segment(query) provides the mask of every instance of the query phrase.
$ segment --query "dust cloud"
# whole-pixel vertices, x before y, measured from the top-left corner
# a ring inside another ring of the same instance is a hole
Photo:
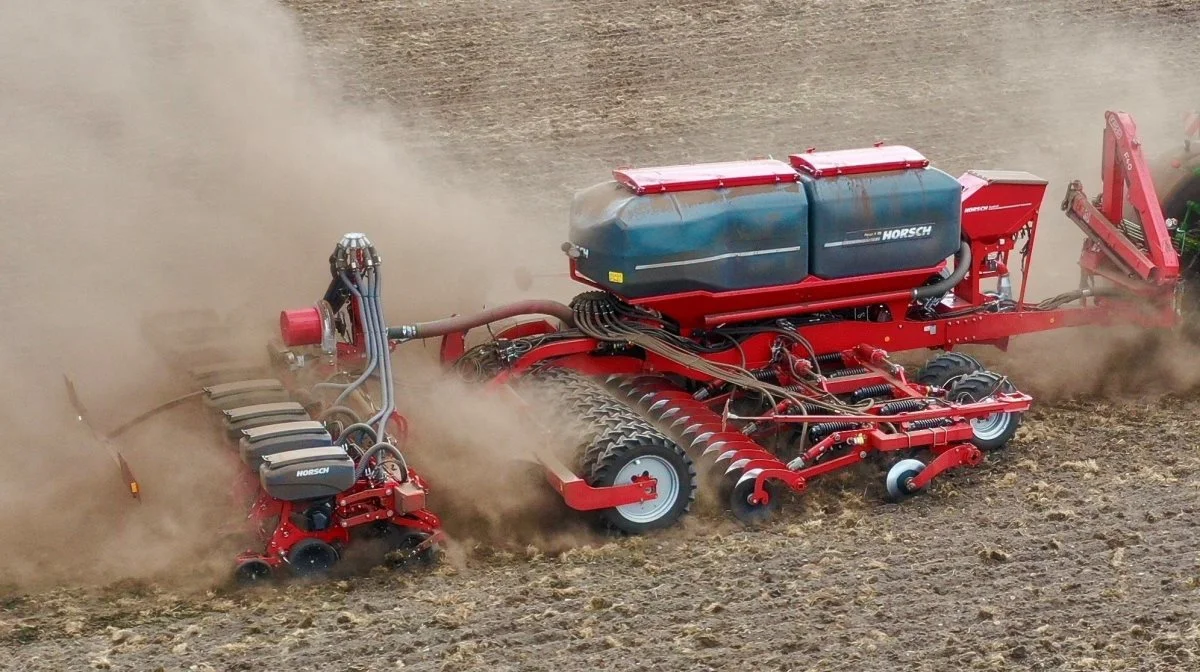
[[[229,556],[217,520],[237,518],[224,501],[235,470],[210,443],[201,419],[182,411],[121,441],[147,490],[142,504],[129,502],[104,451],[74,421],[59,378],[69,372],[104,430],[181,390],[166,364],[148,349],[137,325],[158,309],[211,307],[240,318],[246,329],[230,335],[237,347],[257,352],[280,306],[309,304],[326,284],[326,257],[341,233],[353,230],[369,233],[384,253],[387,313],[393,322],[426,319],[475,308],[505,292],[497,283],[520,265],[541,272],[550,266],[539,251],[556,249],[558,227],[531,227],[500,185],[429,152],[431,131],[390,110],[344,103],[344,88],[312,54],[291,15],[272,1],[10,0],[0,5],[0,209],[6,251],[0,261],[0,299],[6,347],[0,354],[0,418],[8,431],[0,455],[0,507],[7,511],[0,534],[15,550],[0,560],[0,580],[22,586],[186,574],[203,581],[226,569]],[[967,167],[1026,169],[1050,179],[1034,266],[1033,299],[1075,287],[1079,235],[1057,210],[1067,181],[1081,177],[1092,194],[1097,190],[1102,112],[1115,107],[1133,111],[1148,147],[1173,147],[1179,115],[1200,93],[1162,75],[1162,54],[1116,27],[1106,32],[1081,24],[1013,23],[978,40],[975,58],[962,63],[963,76],[985,100],[997,100],[996,89],[1020,91],[1004,109],[976,110],[982,128],[947,129],[941,141],[958,143],[975,131],[1003,134],[978,139],[996,153]],[[523,467],[506,459],[525,434],[503,414],[424,371],[406,391],[415,430],[443,461],[418,460],[436,480],[433,506],[464,513],[466,539],[538,539],[535,528],[510,527],[509,514],[531,504],[510,498]],[[1018,382],[1067,394],[1096,388],[1097,362],[1140,348],[1137,340],[1107,341],[1089,330],[1020,338],[1005,364]],[[1062,86],[1030,93],[1025,73],[1060,67]],[[710,150],[759,132],[738,119],[736,133],[709,133]],[[1194,355],[1143,370],[1198,371]],[[888,107],[865,100],[861,126],[875,123],[864,115]],[[891,130],[910,127],[913,119],[897,111]],[[700,121],[680,120],[680,134],[691,134]],[[796,99],[809,80],[797,80]]]
[[[161,309],[211,308],[243,320],[247,330],[229,335],[234,345],[257,355],[280,307],[312,304],[328,281],[327,257],[343,231],[368,232],[384,255],[385,301],[393,323],[473,310],[488,299],[488,277],[510,276],[524,249],[539,249],[533,235],[513,236],[522,224],[488,185],[463,188],[460,170],[405,149],[424,130],[404,124],[386,111],[345,104],[339,84],[314,64],[292,16],[273,2],[197,0],[74,2],[70,0],[13,0],[0,6],[0,212],[6,249],[0,264],[0,299],[6,346],[0,356],[0,418],[7,429],[0,472],[0,535],[12,550],[0,562],[0,581],[22,586],[181,574],[207,579],[230,562],[217,521],[239,518],[225,503],[235,468],[214,448],[201,420],[183,410],[123,438],[120,446],[144,484],[144,500],[136,506],[122,488],[112,461],[73,417],[61,381],[66,372],[104,431],[183,389],[141,336],[139,323]]]
[[[994,124],[1014,126],[1008,143],[995,146],[993,163],[976,167],[1026,170],[1050,181],[1041,208],[1027,297],[1034,302],[1079,287],[1078,259],[1085,236],[1060,208],[1069,182],[1079,179],[1090,198],[1100,195],[1104,114],[1107,110],[1127,111],[1135,120],[1145,155],[1161,184],[1169,183],[1170,162],[1183,156],[1183,114],[1193,109],[1200,93],[1193,82],[1179,79],[1174,54],[1130,26],[1087,21],[1059,23],[1011,22],[981,48],[980,60],[999,76],[988,85],[1020,91],[1035,72],[1053,70],[1043,88],[1014,94],[1010,109],[997,110]],[[1200,386],[1200,352],[1185,331],[1161,332],[1144,330],[1128,325],[1065,329],[1014,337],[1009,354],[1001,356],[990,349],[968,349],[1011,376],[1021,388],[1039,396],[1039,401],[1082,395],[1185,393]]]
[[[531,546],[539,552],[552,553],[602,539],[589,517],[569,508],[547,482],[543,468],[535,460],[535,453],[552,457],[573,469],[577,458],[576,449],[585,439],[584,428],[566,416],[556,403],[552,388],[521,389],[521,397],[444,376],[430,360],[408,353],[400,358],[406,375],[398,391],[409,425],[414,449],[408,459],[431,484],[430,508],[443,518],[450,538],[448,560],[476,553],[523,552]]]

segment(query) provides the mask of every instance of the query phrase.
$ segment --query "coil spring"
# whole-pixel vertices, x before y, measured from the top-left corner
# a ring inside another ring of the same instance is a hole
[[[794,402],[788,402],[786,407],[783,412],[791,414],[800,413],[806,415],[814,415],[821,414],[824,410],[814,405],[807,403],[798,404]],[[760,430],[761,426],[756,422],[750,422],[740,430],[743,434],[750,435]]]
[[[1121,223],[1121,227],[1126,236],[1136,244],[1140,248],[1144,250],[1147,249],[1146,238],[1144,228],[1141,224],[1135,221],[1127,219],[1123,219]]]
[[[778,378],[778,372],[772,368],[764,368],[750,371],[751,375],[756,379],[762,382],[769,382]]]
[[[794,414],[799,413],[807,415],[819,415],[827,412],[826,410],[810,403],[803,403],[789,402],[788,407],[788,412]]]
[[[930,419],[922,420],[911,422],[908,427],[910,431],[917,430],[948,426],[954,424],[953,420],[949,418],[934,418]]]
[[[911,411],[920,410],[926,406],[927,402],[922,399],[906,399],[888,403],[880,407],[879,411],[881,415],[891,415]]]
[[[864,374],[870,371],[864,367],[858,367],[856,368],[850,368],[838,370],[827,374],[827,378],[838,378]]]
[[[846,421],[832,421],[813,425],[810,429],[810,438],[815,441],[835,432],[857,429],[860,424]]]
[[[821,364],[838,363],[842,363],[842,356],[840,352],[835,352],[818,355],[816,358],[817,363]]]
[[[851,398],[854,403],[868,398],[886,395],[890,394],[892,389],[890,385],[885,383],[881,383],[856,389],[851,393]]]

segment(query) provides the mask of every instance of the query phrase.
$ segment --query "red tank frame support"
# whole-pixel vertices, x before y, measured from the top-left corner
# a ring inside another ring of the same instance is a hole
[[[1179,260],[1170,240],[1170,235],[1133,120],[1127,113],[1108,111],[1106,117],[1103,150],[1103,192],[1097,204],[1089,201],[1078,180],[1070,184],[1062,208],[1089,238],[1081,263],[1085,270],[1135,289],[1137,284],[1128,282],[1128,276],[1133,275],[1155,287],[1172,286],[1179,280]],[[1124,222],[1126,198],[1138,218],[1133,222],[1145,238],[1145,249],[1140,249],[1117,226]]]

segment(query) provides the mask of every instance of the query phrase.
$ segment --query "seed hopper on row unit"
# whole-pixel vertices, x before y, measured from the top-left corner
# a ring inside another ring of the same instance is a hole
[[[394,326],[384,318],[380,256],[365,235],[346,234],[330,257],[331,282],[315,306],[284,311],[267,368],[204,360],[204,344],[223,335],[218,324],[158,319],[147,332],[175,361],[188,361],[225,440],[245,464],[245,497],[262,536],[259,546],[239,557],[240,576],[254,580],[286,567],[297,573],[326,572],[356,539],[381,541],[384,548],[426,558],[441,537],[440,520],[424,506],[429,487],[406,461],[406,422],[396,408],[391,351],[405,341],[437,338],[447,369],[500,392],[532,400],[531,390],[550,388],[589,429],[573,465],[539,453],[548,481],[570,507],[593,514],[615,531],[642,533],[671,526],[690,510],[699,480],[711,482],[736,519],[753,523],[768,517],[785,491],[802,492],[815,478],[866,460],[884,461],[888,495],[911,496],[947,470],[973,466],[1012,438],[1032,400],[1007,377],[954,350],[969,343],[1005,347],[1014,335],[1073,326],[1122,323],[1164,328],[1176,326],[1196,255],[1176,193],[1191,181],[1160,200],[1130,117],[1114,111],[1106,115],[1102,193],[1091,200],[1077,181],[1068,186],[1061,208],[1085,232],[1079,287],[1036,303],[1025,296],[1046,181],[1026,172],[973,170],[953,179],[906,146],[795,153],[786,162],[772,159],[613,171],[613,179],[576,194],[565,251],[572,277],[589,288],[569,302],[525,301],[468,316]],[[939,353],[911,376],[889,353],[914,349]],[[485,325],[525,317],[479,343],[468,337]]]

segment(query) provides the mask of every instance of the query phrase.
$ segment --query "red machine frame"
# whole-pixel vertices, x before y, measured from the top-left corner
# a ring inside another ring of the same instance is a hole
[[[705,351],[705,363],[763,373],[783,387],[804,384],[830,398],[874,389],[887,401],[862,412],[812,413],[787,401],[754,416],[738,416],[729,405],[740,393],[707,369],[653,347],[607,349],[599,338],[572,332],[531,348],[506,365],[488,384],[499,391],[546,363],[594,377],[619,376],[615,393],[679,446],[709,456],[747,490],[750,505],[770,502],[772,481],[800,492],[815,478],[880,453],[929,449],[933,459],[907,483],[918,490],[948,469],[977,464],[982,458],[970,422],[998,414],[1021,414],[1030,408],[1032,398],[1011,388],[997,388],[981,399],[954,400],[948,390],[911,381],[889,357],[889,351],[950,350],[969,343],[1006,349],[1012,335],[1092,324],[1130,323],[1147,327],[1173,327],[1179,319],[1179,262],[1130,116],[1108,111],[1104,131],[1103,192],[1091,203],[1077,180],[1069,185],[1061,209],[1087,234],[1080,259],[1081,287],[1037,305],[1025,299],[1045,181],[1022,172],[970,171],[960,176],[962,247],[952,271],[947,262],[926,268],[832,280],[811,277],[791,285],[720,293],[688,292],[643,298],[624,298],[582,274],[573,256],[569,262],[570,276],[651,315],[669,316],[683,339],[701,339],[709,331],[750,324],[752,332],[730,349]],[[637,193],[761,184],[834,174],[875,173],[928,166],[925,158],[911,148],[876,146],[871,148],[792,155],[791,162],[761,161],[616,171],[613,177]],[[360,480],[337,501],[341,526],[312,535],[323,540],[344,540],[348,527],[389,519],[440,536],[438,519],[420,509],[420,520],[399,519],[409,507],[388,484],[378,487]],[[659,486],[653,477],[609,487],[593,486],[546,452],[537,453],[549,481],[569,507],[580,510],[606,509],[657,499]],[[440,356],[448,366],[465,355],[468,330],[503,317],[534,314],[552,302],[529,302],[520,310],[493,310],[430,334],[413,324],[389,332],[389,349],[408,339],[442,336]],[[320,307],[283,313],[280,325],[286,347],[331,345]],[[780,430],[833,420],[841,425],[813,442],[787,464],[763,444]],[[270,531],[266,554],[250,553],[240,559],[275,563],[298,538],[286,523]],[[553,334],[562,329],[546,319],[534,319],[508,327],[493,337],[499,341]],[[256,494],[250,517],[260,523],[288,515],[290,505]],[[346,342],[337,342],[333,361],[364,362],[366,347],[358,329]],[[870,308],[876,318],[811,317]],[[396,436],[402,438],[407,428],[402,416],[392,415]],[[1022,277],[1015,297],[1008,279],[1013,267]],[[360,326],[364,319],[352,302],[348,319]],[[783,344],[778,328],[803,337]],[[687,389],[675,385],[667,376],[689,380]],[[757,331],[768,320],[783,327]],[[998,282],[995,293],[983,288],[988,281]],[[827,450],[852,448],[832,457]]]
[[[868,385],[888,385],[894,400],[926,398],[938,391],[910,382],[877,344],[892,351],[927,349],[948,351],[965,344],[985,344],[1006,350],[1011,336],[1067,327],[1124,323],[1163,329],[1177,324],[1179,265],[1131,116],[1121,112],[1107,112],[1104,136],[1103,194],[1097,205],[1089,201],[1078,181],[1070,184],[1061,208],[1087,235],[1081,256],[1081,286],[1072,300],[1078,307],[1043,306],[1025,301],[1040,206],[1048,183],[1025,172],[971,171],[961,176],[963,237],[970,249],[970,264],[965,276],[936,307],[937,317],[911,319],[915,286],[948,266],[838,280],[810,278],[793,285],[722,293],[690,292],[624,301],[672,317],[685,337],[719,326],[865,306],[885,306],[891,319],[880,321],[838,321],[797,326],[819,356],[834,353],[844,368],[859,370],[858,374],[825,380],[825,390],[838,395]],[[811,458],[835,443],[860,445],[860,450],[806,468],[792,469],[743,432],[726,431],[730,420],[792,424],[820,422],[831,417],[780,412],[756,417],[739,417],[715,410],[724,399],[697,400],[689,394],[653,386],[628,389],[630,404],[661,403],[674,410],[680,441],[705,437],[709,452],[755,481],[751,503],[768,501],[767,480],[777,480],[798,491],[816,476],[853,464],[875,451],[930,449],[935,458],[911,483],[920,488],[946,469],[977,463],[983,456],[972,443],[969,420],[997,413],[1020,413],[1030,408],[1031,396],[999,392],[994,399],[886,415],[837,416],[860,427],[832,434],[807,450]],[[532,349],[489,383],[500,387],[545,361],[589,375],[673,374],[708,384],[713,379],[692,368],[649,351],[642,357],[598,356],[600,342],[586,337],[561,340]],[[614,171],[616,179],[639,193],[680,188],[713,188],[755,179],[745,162],[652,171]],[[607,488],[592,487],[555,460],[544,458],[548,478],[572,508],[588,510],[644,501],[654,496],[654,480]],[[792,156],[796,169],[842,172],[909,167],[922,156],[906,148],[876,146],[872,149]],[[1020,253],[1020,289],[1009,311],[987,312],[978,310],[996,297],[984,291],[983,281],[1008,277],[1011,255],[1021,238],[1028,241]],[[765,333],[745,339],[738,351],[714,354],[710,360],[732,364],[737,356],[748,370],[776,366],[777,338]],[[495,335],[498,340],[555,332],[549,321],[523,322]],[[442,360],[449,365],[466,351],[466,331],[443,336]],[[1127,235],[1123,215],[1127,202],[1135,213],[1146,244],[1141,248]],[[581,273],[571,257],[570,276],[581,283],[610,291]],[[786,180],[774,167],[766,167],[759,177]],[[919,421],[946,421],[946,426],[911,429]],[[1096,287],[1098,279],[1109,282],[1124,294]],[[885,433],[878,428],[885,423],[902,431]],[[807,362],[790,352],[792,366]],[[779,370],[781,385],[792,373]]]
[[[347,545],[351,540],[351,531],[362,526],[383,521],[423,535],[424,540],[410,551],[416,554],[443,542],[445,537],[439,518],[425,509],[426,483],[412,473],[411,480],[403,483],[393,482],[377,485],[362,477],[348,490],[338,495],[334,511],[338,524],[321,531],[307,531],[295,524],[291,517],[301,509],[293,502],[274,499],[257,487],[257,481],[252,486],[259,491],[248,516],[252,526],[257,529],[263,543],[263,552],[245,551],[237,556],[236,563],[240,566],[259,561],[274,570],[285,564],[290,550],[305,539],[316,539],[332,545]]]

